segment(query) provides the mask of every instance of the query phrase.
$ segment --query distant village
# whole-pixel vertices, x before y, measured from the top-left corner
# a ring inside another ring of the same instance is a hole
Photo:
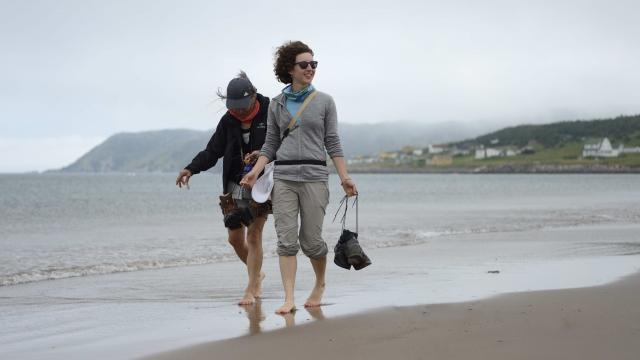
[[[430,145],[425,148],[406,146],[397,151],[382,152],[375,156],[357,156],[348,160],[350,165],[368,165],[383,164],[425,166],[448,166],[453,164],[453,158],[457,156],[468,156],[473,154],[476,161],[490,158],[509,157],[520,155],[535,154],[535,148],[533,143],[521,148],[510,146],[500,146],[500,139],[493,139],[487,147],[481,145],[472,147],[463,145]],[[607,137],[595,142],[589,142],[584,144],[582,152],[582,158],[614,158],[626,153],[640,153],[640,147],[626,147],[621,143],[615,148]]]

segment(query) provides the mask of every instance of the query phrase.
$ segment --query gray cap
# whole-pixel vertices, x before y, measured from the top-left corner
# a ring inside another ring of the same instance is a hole
[[[255,89],[250,81],[246,78],[238,77],[240,78],[235,78],[230,81],[227,88],[226,101],[226,107],[229,109],[242,109],[246,108],[250,105],[251,101],[251,97],[256,93],[256,89]]]

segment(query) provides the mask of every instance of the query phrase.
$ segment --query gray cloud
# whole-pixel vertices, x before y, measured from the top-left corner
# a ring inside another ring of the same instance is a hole
[[[0,138],[24,139],[78,136],[101,138],[116,132],[168,128],[212,129],[222,113],[223,104],[215,101],[215,89],[222,87],[241,69],[246,70],[261,92],[274,97],[284,85],[276,83],[271,69],[273,49],[287,39],[301,39],[314,48],[319,65],[315,85],[335,96],[341,121],[354,123],[404,120],[435,123],[445,121],[488,121],[509,124],[637,113],[639,100],[640,26],[635,18],[640,6],[634,1],[463,1],[441,2],[429,1],[305,2],[281,1],[277,3],[202,1],[60,1],[0,1],[0,115],[2,119]]]

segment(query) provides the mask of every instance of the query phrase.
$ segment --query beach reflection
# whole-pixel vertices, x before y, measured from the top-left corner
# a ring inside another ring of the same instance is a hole
[[[285,314],[277,314],[280,315],[285,321],[285,327],[290,327],[295,326],[295,315],[297,311],[293,311],[293,312]]]
[[[314,320],[324,320],[325,318],[321,307],[306,307],[305,309],[310,316]],[[296,325],[295,319],[296,315],[299,311],[297,310],[287,314],[279,314],[284,319],[285,323],[285,327],[291,327]]]
[[[260,300],[258,300],[252,305],[245,305],[241,306],[245,311],[246,315],[249,320],[249,334],[253,335],[257,334],[261,332],[261,327],[260,323],[266,318],[262,311],[262,305]]]
[[[314,320],[324,320],[325,318],[324,313],[323,315],[322,307],[320,306],[318,307],[309,307],[305,308],[306,310],[309,314]]]
[[[239,306],[244,309],[246,316],[249,321],[249,335],[255,335],[262,332],[262,328],[261,323],[267,318],[262,309],[262,304],[259,299],[255,304]],[[316,320],[324,320],[325,316],[322,310],[322,307],[314,307],[310,308],[305,308],[306,312],[310,315],[311,319]],[[296,316],[299,310],[291,313],[279,315],[284,321],[284,327],[292,327],[296,325]]]

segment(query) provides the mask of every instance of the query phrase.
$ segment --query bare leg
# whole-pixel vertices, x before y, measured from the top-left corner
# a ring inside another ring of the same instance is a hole
[[[295,326],[295,314],[292,312],[288,312],[290,313],[282,314],[281,315],[285,320],[285,325],[286,327],[290,327]]]
[[[285,292],[285,301],[283,305],[275,311],[278,314],[286,314],[295,310],[294,293],[295,281],[297,266],[297,260],[296,256],[279,256],[279,262],[282,280]]]
[[[320,306],[325,287],[326,256],[318,259],[310,259],[316,278],[315,285],[310,295],[304,305],[306,307],[311,307]]]
[[[249,226],[247,234],[247,242],[248,248],[247,265],[249,280],[244,297],[239,301],[239,305],[249,305],[254,303],[256,297],[260,297],[262,295],[261,284],[265,274],[261,272],[262,261],[263,261],[262,238],[262,232],[266,217],[255,218],[253,223]]]
[[[249,251],[248,262],[251,263],[250,259],[254,256],[257,269],[255,272],[259,276],[253,288],[253,295],[258,298],[262,296],[262,282],[266,275],[261,270],[263,259],[262,237],[264,225],[268,217],[264,216],[265,217],[256,218],[248,230],[248,241]]]
[[[248,248],[247,244],[245,240],[245,228],[243,225],[240,229],[228,230],[228,241],[235,251],[237,255],[243,263],[247,264]]]
[[[260,323],[266,318],[262,312],[261,305],[261,301],[257,300],[255,305],[244,305],[242,306],[246,312],[247,317],[249,320],[249,334],[253,335],[261,332],[261,328]]]

